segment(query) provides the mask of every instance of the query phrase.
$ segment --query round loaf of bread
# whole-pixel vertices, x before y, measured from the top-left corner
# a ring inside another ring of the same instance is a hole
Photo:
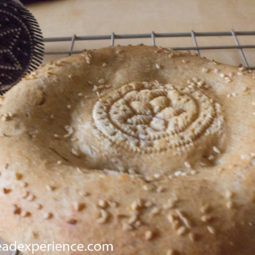
[[[255,251],[255,74],[250,71],[217,63],[194,55],[178,53],[162,48],[146,46],[120,46],[88,51],[48,64],[29,75],[0,98],[0,235],[9,242],[36,243],[50,242],[70,244],[112,244],[115,249],[111,252],[101,250],[100,254],[132,255],[253,255]],[[84,252],[64,251],[60,254],[84,254]],[[60,253],[51,251],[51,255]],[[99,254],[95,251],[90,254]]]

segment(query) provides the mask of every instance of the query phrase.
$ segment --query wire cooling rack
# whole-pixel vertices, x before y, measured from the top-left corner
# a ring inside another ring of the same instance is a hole
[[[191,38],[193,45],[191,46],[185,46],[171,47],[171,49],[176,50],[182,50],[194,51],[200,56],[202,55],[201,51],[208,50],[223,50],[236,49],[239,53],[242,65],[246,68],[255,70],[255,66],[249,65],[247,58],[244,52],[244,49],[255,49],[255,44],[240,44],[238,37],[241,36],[255,36],[255,31],[236,31],[232,30],[224,32],[195,32],[195,31],[179,33],[158,33],[154,32],[141,34],[117,34],[113,33],[108,35],[94,35],[78,36],[74,34],[68,37],[56,37],[44,38],[45,44],[57,42],[70,42],[69,50],[65,51],[46,51],[44,55],[68,55],[77,54],[83,52],[80,50],[74,50],[75,44],[78,41],[109,40],[111,46],[114,46],[117,39],[142,39],[147,38],[151,39],[151,42],[155,47],[157,38],[175,38],[182,37]],[[199,46],[197,39],[197,37],[227,37],[225,36],[232,37],[234,43],[230,45],[206,46]],[[21,255],[20,251],[16,251],[11,254],[14,255]]]
[[[255,31],[236,31],[232,29],[232,30],[224,32],[195,32],[195,31],[180,33],[158,33],[154,32],[141,34],[116,34],[114,33],[106,35],[93,35],[79,36],[75,34],[71,36],[63,37],[56,37],[44,38],[44,41],[46,44],[56,42],[70,42],[70,48],[66,51],[46,51],[44,55],[70,55],[75,54],[83,52],[79,50],[74,50],[75,44],[78,41],[108,40],[109,40],[111,46],[115,46],[116,40],[127,39],[138,39],[151,38],[152,45],[156,45],[156,38],[175,38],[182,37],[191,38],[193,45],[191,46],[186,46],[170,47],[171,49],[176,50],[183,50],[194,51],[200,56],[202,51],[207,50],[223,50],[236,49],[240,56],[242,65],[246,68],[251,69],[255,69],[255,66],[249,65],[247,58],[244,52],[244,49],[255,49],[255,44],[248,44],[242,45],[239,41],[238,37],[251,36],[255,36]],[[219,37],[232,37],[234,43],[230,45],[206,46],[199,46],[197,39],[197,37]]]

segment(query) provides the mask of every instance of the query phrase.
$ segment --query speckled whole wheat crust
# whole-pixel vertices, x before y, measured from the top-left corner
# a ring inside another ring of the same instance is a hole
[[[113,255],[253,255],[255,251],[255,114],[255,97],[254,74],[243,69],[220,64],[194,55],[173,52],[166,49],[146,46],[119,46],[89,51],[54,62],[38,69],[0,98],[0,235],[9,242],[38,243],[46,241],[64,243],[112,243],[114,247]]]

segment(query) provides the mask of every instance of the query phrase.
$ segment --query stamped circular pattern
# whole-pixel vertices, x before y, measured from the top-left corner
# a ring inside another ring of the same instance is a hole
[[[198,139],[200,136],[218,132],[222,129],[223,119],[219,105],[199,90],[195,88],[186,87],[178,89],[169,84],[162,85],[156,82],[134,82],[123,86],[113,92],[112,91],[96,103],[93,110],[93,116],[97,129],[108,139],[115,144],[126,147],[129,151],[148,153],[165,151],[170,149],[179,151],[178,150],[192,146],[194,141]]]

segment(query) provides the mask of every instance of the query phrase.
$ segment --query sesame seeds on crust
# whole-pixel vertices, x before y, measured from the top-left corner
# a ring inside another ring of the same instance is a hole
[[[16,96],[16,88],[12,89],[1,104],[0,116],[4,118],[0,126],[0,162],[9,162],[10,166],[6,169],[0,166],[1,203],[11,203],[9,220],[20,221],[21,225],[37,232],[36,225],[40,226],[39,240],[46,232],[46,226],[51,226],[51,231],[61,239],[64,235],[74,242],[78,235],[85,239],[89,237],[103,237],[112,241],[136,243],[138,249],[151,253],[148,247],[152,245],[165,255],[186,254],[194,246],[202,248],[216,238],[221,241],[225,235],[232,241],[240,226],[233,223],[244,221],[242,229],[243,233],[250,233],[253,226],[248,216],[251,209],[252,177],[252,138],[254,119],[245,117],[255,111],[251,102],[246,108],[245,101],[250,102],[253,96],[248,71],[235,69],[182,53],[177,54],[166,49],[138,46],[136,47],[88,51],[78,56],[59,62],[54,66],[47,69],[47,75],[40,71],[31,76],[34,80],[21,81],[34,86],[20,85],[20,98]],[[33,105],[32,98],[36,96],[33,91],[38,85],[45,90],[47,99],[43,105]],[[14,132],[20,123],[24,123],[24,132],[19,135]],[[16,97],[18,106],[11,109],[11,100]],[[127,252],[136,254],[136,248],[130,246]],[[226,235],[221,225],[231,229]],[[244,195],[243,191],[244,183],[249,191]],[[244,83],[245,90],[237,89]],[[7,137],[11,128],[12,138]],[[19,237],[23,237],[22,232],[18,230]],[[235,244],[238,252],[242,248]],[[240,243],[245,244],[241,236]],[[242,109],[243,118],[239,113]]]

